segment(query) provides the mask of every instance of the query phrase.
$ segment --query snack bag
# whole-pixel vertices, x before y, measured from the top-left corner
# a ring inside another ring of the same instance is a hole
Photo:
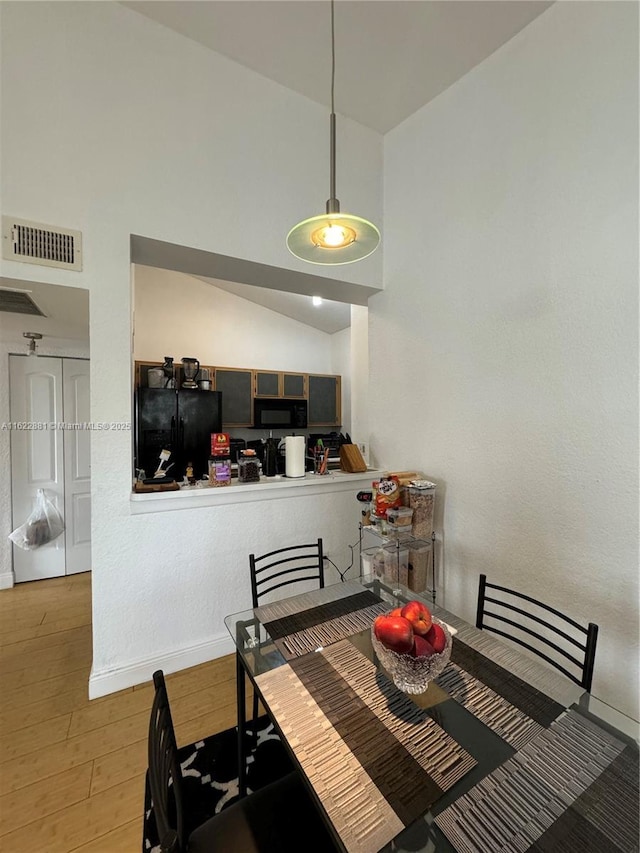
[[[378,481],[373,482],[375,493],[374,504],[375,502],[375,514],[379,517],[386,518],[386,513],[388,509],[395,507],[401,506],[401,494],[399,480],[394,474],[389,477],[382,478]]]

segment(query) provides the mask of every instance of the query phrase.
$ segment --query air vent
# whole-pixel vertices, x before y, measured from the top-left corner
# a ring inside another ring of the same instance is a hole
[[[0,312],[16,313],[42,316],[46,316],[40,309],[27,292],[10,289],[9,290],[0,288]]]
[[[82,270],[81,251],[82,232],[19,219],[13,217],[3,216],[3,259],[74,270]]]

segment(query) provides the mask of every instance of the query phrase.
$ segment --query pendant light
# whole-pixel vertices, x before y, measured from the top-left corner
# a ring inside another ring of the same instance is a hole
[[[375,251],[380,241],[380,232],[374,224],[360,217],[340,211],[340,203],[336,196],[336,170],[335,166],[336,144],[336,119],[334,106],[335,53],[334,14],[334,0],[330,0],[331,6],[331,36],[332,58],[331,84],[330,147],[330,197],[326,203],[326,214],[315,216],[300,222],[287,234],[287,246],[293,255],[307,262],[324,265],[336,265],[350,263],[363,259]]]

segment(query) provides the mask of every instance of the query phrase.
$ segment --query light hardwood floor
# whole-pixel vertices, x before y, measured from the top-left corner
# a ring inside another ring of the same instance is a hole
[[[24,584],[0,592],[0,851],[12,853],[141,853],[148,722],[154,692],[151,682],[89,702],[87,695],[92,655],[91,622],[91,578],[90,573]],[[235,725],[235,667],[233,655],[166,677],[178,744],[183,745]]]

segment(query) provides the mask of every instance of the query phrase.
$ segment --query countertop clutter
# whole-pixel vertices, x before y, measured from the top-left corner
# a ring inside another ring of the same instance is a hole
[[[303,435],[293,433],[279,438],[271,437],[248,442],[233,438],[229,433],[216,431],[207,436],[208,463],[203,460],[196,464],[188,458],[182,478],[179,473],[181,466],[174,471],[172,450],[164,449],[160,452],[154,475],[150,478],[141,470],[133,486],[134,493],[152,493],[177,490],[192,487],[198,488],[240,486],[275,481],[284,477],[288,480],[304,480],[309,473],[315,476],[327,476],[337,470],[349,473],[362,473],[367,471],[367,466],[357,445],[351,443],[350,437],[338,433]]]
[[[336,492],[348,492],[352,494],[368,486],[373,478],[380,476],[382,472],[372,469],[362,473],[350,473],[336,470],[322,476],[308,471],[302,478],[290,478],[280,475],[270,478],[261,477],[259,482],[240,484],[234,479],[230,487],[222,488],[210,487],[207,481],[198,481],[192,485],[187,485],[173,491],[160,491],[152,493],[131,493],[130,512],[136,514],[211,506],[221,506],[290,497],[301,498],[324,495]]]

